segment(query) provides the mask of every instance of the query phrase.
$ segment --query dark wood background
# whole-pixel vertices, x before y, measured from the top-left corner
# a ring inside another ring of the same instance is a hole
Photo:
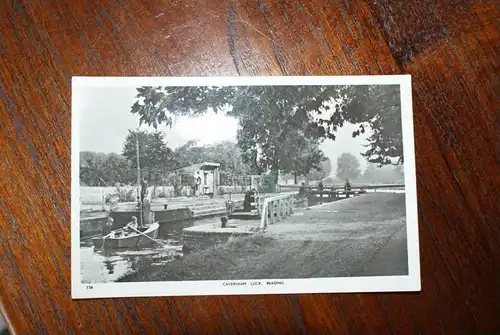
[[[498,1],[446,0],[341,0],[246,0],[195,0],[91,1],[5,0],[0,3],[0,283],[2,308],[13,331],[19,334],[171,333],[200,334],[310,333],[327,334],[481,334],[500,333],[500,130],[500,9]],[[412,77],[418,187],[419,224],[423,292],[400,294],[341,294],[113,299],[73,301],[70,296],[70,203],[71,75],[157,76],[228,75],[342,75],[411,73]]]

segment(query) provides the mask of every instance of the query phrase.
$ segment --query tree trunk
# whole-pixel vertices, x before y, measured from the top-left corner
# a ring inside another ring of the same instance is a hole
[[[294,184],[297,185],[298,184],[297,173],[298,172],[294,172]]]
[[[272,183],[274,186],[274,192],[276,192],[276,187],[278,180],[279,171],[278,168],[274,167],[271,168]]]

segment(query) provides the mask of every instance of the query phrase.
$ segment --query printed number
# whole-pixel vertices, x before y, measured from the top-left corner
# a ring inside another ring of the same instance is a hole
[[[93,288],[93,286],[91,285],[87,285],[86,288],[88,290],[92,290]]]

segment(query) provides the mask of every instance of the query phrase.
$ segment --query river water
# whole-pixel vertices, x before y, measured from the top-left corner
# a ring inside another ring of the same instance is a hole
[[[105,250],[94,248],[91,240],[81,241],[80,248],[81,278],[83,283],[99,283],[114,282],[126,273],[134,272],[143,267],[149,265],[164,264],[182,256],[181,234],[183,228],[204,224],[213,223],[220,220],[216,217],[192,221],[188,221],[170,224],[161,224],[158,239],[163,243],[159,244],[153,244],[147,247],[142,247],[139,249]]]

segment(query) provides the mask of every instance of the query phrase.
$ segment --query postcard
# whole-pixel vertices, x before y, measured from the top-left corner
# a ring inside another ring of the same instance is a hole
[[[72,77],[72,298],[159,296],[278,294],[364,292],[420,291],[420,269],[411,83],[410,75],[387,76],[251,77]]]

